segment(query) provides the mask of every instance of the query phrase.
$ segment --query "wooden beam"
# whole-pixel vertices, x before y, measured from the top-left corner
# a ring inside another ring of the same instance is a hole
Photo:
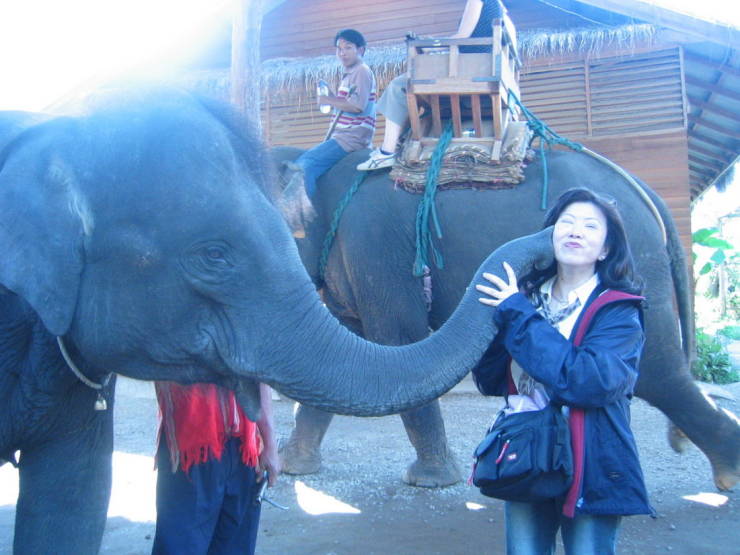
[[[231,66],[230,70],[231,86],[230,96],[232,104],[241,112],[249,116],[259,134],[262,130],[261,119],[261,76],[260,39],[263,10],[263,0],[241,0],[234,12],[232,25]]]
[[[715,123],[708,121],[700,117],[688,116],[689,123],[706,127],[733,138],[739,140],[740,140],[740,132],[736,131]]]
[[[727,158],[723,156],[719,153],[694,144],[689,144],[689,152],[696,152],[706,157],[719,162],[725,166],[729,165],[731,163],[732,159],[728,157]]]
[[[726,63],[712,60],[703,56],[684,50],[684,58],[690,61],[702,64],[717,71],[740,78],[740,68],[736,68],[731,66],[726,65]]]
[[[719,172],[723,171],[725,168],[725,166],[706,160],[707,159],[697,157],[690,154],[688,157],[689,161],[697,165]]]
[[[662,27],[674,30],[686,35],[714,43],[735,48],[740,44],[740,30],[728,24],[716,23],[708,21],[663,8],[648,2],[637,0],[577,0],[578,3],[592,6],[653,24]],[[552,3],[558,5],[558,0],[548,0]]]
[[[733,146],[729,145],[711,137],[706,136],[693,130],[688,133],[689,141],[694,139],[702,142],[722,149],[724,153],[729,155],[733,157],[737,155],[737,153],[733,152]]]
[[[453,132],[454,137],[458,138],[462,136],[461,115],[460,96],[456,94],[452,94],[450,97],[451,110],[452,114]]]
[[[720,95],[740,101],[740,92],[716,85],[688,76],[684,76],[687,84],[694,85]]]
[[[700,176],[705,176],[706,178],[713,179],[719,172],[713,171],[707,171],[703,169],[696,166],[695,164],[689,163],[689,170],[695,173]]]
[[[727,110],[709,102],[702,101],[695,97],[689,95],[688,99],[691,105],[696,107],[722,116],[726,118],[740,123],[740,115],[736,112]]]

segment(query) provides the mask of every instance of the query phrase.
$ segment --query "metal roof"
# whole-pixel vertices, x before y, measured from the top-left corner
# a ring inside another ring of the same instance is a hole
[[[730,168],[740,155],[740,61],[737,49],[705,42],[684,45],[684,68],[687,100],[689,108],[688,119],[689,167],[692,199],[718,180],[724,181],[724,177],[729,177]]]
[[[692,200],[709,187],[715,184],[722,188],[728,179],[740,154],[740,51],[740,29],[728,24],[715,22],[674,11],[640,0],[575,0],[588,9],[600,9],[665,28],[675,41],[682,45],[684,53],[685,90],[688,104],[687,125],[689,155],[688,160]]]
[[[688,106],[687,127],[691,196],[692,200],[715,183],[721,189],[729,179],[740,153],[740,28],[724,23],[715,22],[667,9],[643,0],[536,0],[544,10],[558,9],[563,20],[581,17],[586,26],[610,26],[634,23],[648,23],[663,29],[662,40],[682,45],[684,58],[685,92]],[[531,0],[504,0],[511,13],[530,5]]]

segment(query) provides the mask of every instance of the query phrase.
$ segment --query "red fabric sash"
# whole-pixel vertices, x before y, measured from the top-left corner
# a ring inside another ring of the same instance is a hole
[[[247,419],[236,401],[233,392],[212,384],[196,384],[185,386],[170,382],[156,382],[155,386],[159,404],[161,420],[160,433],[164,433],[170,452],[173,471],[180,467],[186,474],[192,465],[202,463],[212,458],[220,461],[227,438],[238,436],[241,440],[241,456],[245,465],[256,466],[261,448],[261,441],[255,423]]]
[[[585,414],[583,408],[569,407],[569,426],[571,434],[571,443],[574,459],[574,473],[573,482],[566,496],[563,507],[562,514],[570,518],[574,517],[577,503],[581,493],[584,470],[585,448]],[[578,346],[581,342],[593,317],[597,311],[607,304],[615,301],[631,299],[640,300],[644,298],[619,291],[607,290],[593,301],[587,308],[577,330],[573,343]]]

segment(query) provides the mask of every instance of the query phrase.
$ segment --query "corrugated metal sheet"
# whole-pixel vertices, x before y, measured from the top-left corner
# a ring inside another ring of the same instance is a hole
[[[736,51],[709,43],[698,43],[684,46],[684,58],[686,93],[688,101],[688,118],[689,164],[691,191],[693,199],[732,165],[740,154],[740,60]]]

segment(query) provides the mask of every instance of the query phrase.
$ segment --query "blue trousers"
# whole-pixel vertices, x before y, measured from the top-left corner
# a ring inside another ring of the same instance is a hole
[[[316,189],[316,182],[318,178],[329,170],[340,160],[348,154],[339,144],[336,140],[330,139],[305,152],[294,162],[302,167],[304,172],[304,181],[307,195],[310,199],[314,196]]]
[[[261,507],[255,503],[258,488],[255,469],[242,464],[240,452],[240,440],[234,438],[227,440],[221,460],[210,460],[204,463],[193,465],[186,474],[180,470],[172,472],[169,452],[164,436],[160,441],[157,457],[158,470],[156,503],[157,511],[156,530],[152,553],[158,555],[254,554]]]
[[[550,502],[536,503],[505,502],[505,510],[507,555],[547,555],[555,553],[555,541],[557,532],[560,528],[566,555],[609,555],[615,553],[617,532],[622,517],[615,515],[597,515],[577,514],[573,520],[562,515],[562,503],[554,500]]]

